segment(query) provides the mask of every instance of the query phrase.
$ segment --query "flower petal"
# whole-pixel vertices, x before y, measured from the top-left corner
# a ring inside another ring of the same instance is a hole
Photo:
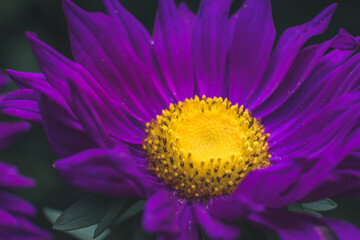
[[[269,0],[247,0],[237,14],[235,21],[234,32],[231,47],[229,51],[229,82],[230,80],[229,95],[231,101],[243,104],[244,102],[256,88],[260,80],[263,75],[269,59],[272,50],[275,37],[275,28],[272,20],[271,5]]]
[[[312,20],[311,21],[300,26],[290,28],[283,33],[271,57],[263,78],[260,82],[259,86],[249,100],[249,108],[253,109],[260,105],[265,100],[274,92],[282,81],[292,64],[298,52],[308,39],[313,36],[321,33],[326,29],[331,18],[336,8],[337,4],[332,4]]]
[[[198,231],[198,229],[196,225],[196,221],[194,221],[194,215],[193,210],[191,207],[187,206],[185,206],[183,210],[182,214],[180,218],[180,224],[182,227],[181,235],[176,239],[179,240],[186,240],[190,239],[194,240],[198,240],[199,236]]]
[[[323,218],[322,220],[331,230],[337,237],[339,239],[360,239],[360,230],[351,224],[347,222],[341,220],[329,219]]]
[[[4,87],[9,81],[8,77],[2,72],[0,72],[0,89]]]
[[[282,240],[304,239],[313,240],[321,240],[319,235],[312,223],[308,221],[308,216],[304,215],[292,213],[284,210],[278,210],[274,211],[269,211],[258,215],[256,214],[250,216],[250,220],[254,223],[259,225],[264,228],[270,231],[276,232]]]
[[[122,140],[130,143],[141,144],[145,133],[139,127],[134,125],[134,123],[127,118],[108,96],[99,89],[89,86],[82,80],[82,84],[73,82],[69,82],[75,109],[76,109],[76,113],[89,134],[92,134],[94,141],[101,141],[97,143],[101,146],[110,146],[113,144],[109,137],[113,137],[117,141]],[[98,89],[98,91],[94,91],[94,89]]]
[[[79,102],[84,102],[86,97],[91,99],[91,101],[87,100],[86,103],[91,104],[92,108],[97,109],[97,113],[102,112],[101,117],[101,121],[106,122],[105,126],[110,134],[115,138],[120,138],[121,140],[133,143],[138,143],[142,141],[137,137],[144,133],[136,126],[132,123],[137,121],[131,121],[120,111],[123,111],[122,106],[124,105],[115,104],[114,98],[113,100],[92,76],[80,65],[69,60],[39,40],[32,34],[28,34],[28,38],[47,79],[52,85],[56,89],[61,92],[77,117],[82,120],[82,124],[87,125],[91,119],[86,118],[85,115],[80,115],[85,113],[84,109],[76,109],[79,107],[84,106],[79,104]],[[56,85],[51,82],[65,82],[60,85]],[[66,88],[63,93],[61,88],[64,83],[66,84],[64,88]],[[81,93],[77,95],[72,94],[75,90]],[[69,85],[70,81],[72,86],[72,93],[69,86]],[[72,113],[64,107],[66,111],[64,112]],[[76,100],[77,107],[73,106]],[[95,93],[94,89],[98,89]]]
[[[186,201],[184,204],[179,204],[181,205],[177,207],[181,209],[180,210],[178,214],[180,215],[180,224],[179,224],[182,228],[181,227],[180,235],[175,236],[173,235],[163,235],[159,236],[159,240],[174,240],[172,239],[181,240],[189,240],[189,239],[193,240],[197,240],[199,239],[199,235],[198,228],[196,224],[196,221],[194,221],[194,215],[192,207],[187,205]]]
[[[279,86],[270,97],[266,100],[258,107],[252,112],[255,116],[263,118],[274,111],[276,109],[290,97],[294,93],[307,77],[316,65],[320,60],[324,53],[335,43],[339,41],[343,44],[342,42],[347,40],[350,41],[354,41],[353,37],[347,33],[342,31],[331,40],[317,45],[312,45],[300,51],[296,57],[292,66],[289,70],[287,74],[284,79]],[[342,40],[337,40],[340,38]]]
[[[239,228],[235,226],[227,225],[223,223],[209,215],[203,207],[195,206],[194,209],[197,222],[201,225],[205,232],[207,236],[208,236],[212,239],[221,239],[225,240],[238,239],[241,233]]]
[[[337,134],[347,133],[357,121],[356,116],[358,115],[355,111],[359,109],[360,93],[351,93],[353,94],[348,94],[342,97],[330,104],[311,119],[304,122],[298,127],[289,131],[284,132],[278,136],[275,136],[271,144],[271,151],[284,155],[284,154],[293,152],[305,146],[308,146],[316,151],[324,147],[326,147]],[[355,117],[348,118],[353,115]]]
[[[43,123],[48,140],[50,144],[51,148],[56,155],[60,157],[67,157],[69,156],[90,148],[95,148],[97,145],[91,138],[80,123],[78,119],[67,112],[60,106],[54,103],[50,98],[43,94],[39,93],[37,95],[37,99],[43,120]]]
[[[240,198],[244,195],[246,198],[251,199],[254,203],[251,205],[256,207],[253,209],[262,209],[258,206],[254,205],[255,203],[262,204],[267,206],[271,206],[276,202],[278,198],[297,183],[301,177],[304,159],[300,157],[296,157],[292,156],[294,157],[288,159],[284,159],[266,168],[255,170],[249,173],[239,185],[235,191],[230,197],[229,200],[231,200],[231,197]]]
[[[125,34],[124,38],[132,47],[136,54],[140,59],[148,64],[153,64],[152,47],[151,42],[152,40],[150,35],[142,24],[130,13],[124,8],[118,0],[103,0],[104,5],[108,14],[114,21],[120,29],[118,30],[123,32],[122,36]]]
[[[197,19],[192,36],[192,50],[194,62],[196,79],[198,87],[198,92],[200,96],[205,95],[208,97],[221,96],[224,81],[226,58],[227,58],[229,31],[229,11],[232,0],[203,0],[200,6]]]
[[[196,15],[190,10],[185,2],[180,2],[178,7],[180,15],[185,23],[188,24],[188,28],[191,29],[193,28],[196,18]]]
[[[350,159],[356,160],[350,157],[353,150],[359,147],[359,137],[358,132],[351,130],[347,132],[344,130],[342,134],[338,134],[331,142],[327,143],[326,147],[323,147],[319,153],[316,153],[320,147],[316,147],[308,153],[304,151],[301,153],[305,155],[309,158],[304,161],[304,171],[301,177],[293,187],[280,197],[276,203],[278,205],[272,207],[279,207],[296,202],[312,202],[329,197],[340,194],[351,189],[355,189],[360,186],[360,165],[352,164],[350,168],[346,162]],[[349,129],[352,128],[350,123]]]
[[[30,217],[31,217],[35,216],[36,212],[35,208],[30,204],[14,195],[5,192],[1,192],[0,195],[0,203],[1,209],[3,209],[13,214],[20,215],[24,215]]]
[[[354,50],[358,48],[359,44],[356,39],[345,30],[341,28],[335,40],[331,45],[332,49],[333,48],[344,50]]]
[[[119,148],[111,150],[99,149],[91,149],[70,157],[55,162],[54,166],[62,177],[71,184],[87,191],[95,192],[115,196],[124,197],[147,197],[153,190],[153,186],[150,186],[150,180],[138,170],[134,161],[125,148],[119,146]]]
[[[144,121],[150,121],[152,117],[160,112],[165,105],[160,96],[153,83],[151,72],[145,71],[148,69],[135,54],[128,42],[121,37],[122,36],[113,20],[109,17],[101,13],[88,13],[79,8],[69,0],[63,0],[63,7],[68,23],[69,33],[73,55],[76,61],[84,66],[99,83],[99,86],[112,98],[123,103],[126,110]]]
[[[61,106],[68,111],[69,111],[69,107],[64,98],[59,92],[48,83],[46,78],[44,74],[40,73],[34,73],[18,72],[11,70],[7,70],[7,72],[11,78],[19,88],[24,89],[31,89],[36,90],[44,94],[50,98]]]
[[[35,91],[36,99],[41,112],[42,124],[44,126],[51,148],[58,156],[63,157],[76,153],[85,149],[92,148],[97,145],[90,139],[89,135],[85,133],[83,128],[80,124],[78,119],[72,111],[62,95],[47,82],[47,80],[43,74],[25,73],[8,70],[8,72],[11,77],[20,88],[30,88]]]
[[[176,207],[177,204],[175,199],[170,198],[168,191],[159,191],[147,201],[144,210],[143,221],[143,228],[147,231],[151,233],[159,233],[162,235],[176,235],[180,233],[179,218]]]
[[[15,122],[13,123],[0,123],[0,150],[4,149],[10,145],[17,139],[26,132],[30,130],[30,126],[28,123],[24,122]]]
[[[326,76],[328,75],[335,69],[342,66],[346,61],[356,50],[345,51],[336,49],[336,50],[331,51],[321,58],[321,59],[307,78],[299,87],[282,106],[277,109],[264,119],[264,123],[268,129],[274,129],[278,126],[282,126],[298,115],[303,111],[303,104],[300,108],[297,108],[311,93],[319,84],[322,84],[323,80],[327,81]],[[317,93],[315,96],[319,95]]]
[[[2,113],[7,115],[17,117],[41,125],[42,123],[42,119],[39,108],[34,95],[34,91],[29,89],[22,89],[20,90],[16,90],[12,92],[7,94],[2,98],[0,98],[0,106]]]
[[[227,197],[215,199],[211,205],[210,203],[209,210],[210,214],[218,219],[226,221],[233,222],[246,217],[250,214],[264,210],[264,205],[259,204],[255,202],[250,198],[248,196],[244,195],[239,196],[238,194],[234,194]]]
[[[18,171],[16,167],[0,162],[0,173],[1,171],[0,180],[0,188],[7,189],[17,189],[22,188],[31,187],[35,185],[35,182],[31,179],[21,176]]]
[[[17,218],[17,223],[15,226],[11,226],[7,228],[0,228],[0,235],[2,236],[6,236],[5,240],[50,240],[51,238],[50,234],[35,226],[29,221],[25,218]]]
[[[183,100],[187,98],[193,97],[195,84],[193,62],[191,52],[191,29],[187,23],[182,17],[173,0],[159,0],[159,7],[155,23],[153,36],[154,40],[154,48],[162,73],[163,73],[167,83],[176,100]]]
[[[122,6],[118,0],[103,0],[106,9],[108,14],[114,21],[117,25],[120,31],[125,32],[120,36],[124,36],[124,40],[128,42],[131,45],[132,49],[143,63],[144,63],[143,67],[146,67],[146,72],[151,72],[153,76],[152,81],[154,85],[159,92],[165,102],[165,104],[167,107],[170,103],[171,94],[159,68],[154,51],[152,38],[143,25],[130,13]]]
[[[9,213],[7,211],[0,209],[0,231],[3,228],[8,228],[9,226],[13,226],[17,224],[17,219]]]

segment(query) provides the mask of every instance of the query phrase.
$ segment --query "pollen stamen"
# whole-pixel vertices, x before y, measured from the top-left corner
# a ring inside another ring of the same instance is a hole
[[[143,142],[143,149],[148,158],[148,167],[160,180],[178,193],[182,197],[193,199],[207,199],[232,193],[240,182],[251,170],[268,166],[271,155],[268,152],[269,146],[268,141],[269,135],[259,121],[251,116],[250,112],[242,106],[232,105],[228,99],[199,97],[195,97],[176,104],[170,104],[169,109],[165,110],[153,120],[145,125],[147,136]]]

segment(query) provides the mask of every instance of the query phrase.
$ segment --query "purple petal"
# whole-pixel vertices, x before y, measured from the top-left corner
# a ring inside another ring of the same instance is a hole
[[[192,97],[194,93],[194,86],[195,88],[193,62],[191,52],[191,25],[188,24],[182,16],[176,6],[174,0],[159,0],[159,8],[155,23],[153,36],[154,38],[154,49],[161,69],[172,93],[177,100],[183,100]]]
[[[19,218],[18,217],[16,226],[12,226],[8,228],[4,228],[6,229],[0,227],[0,235],[7,237],[4,239],[9,240],[50,240],[51,236],[46,232],[42,230],[35,226],[25,218]]]
[[[190,10],[185,2],[180,2],[178,7],[180,15],[185,23],[186,24],[187,24],[189,29],[192,29],[194,25],[196,19],[196,15]]]
[[[273,137],[285,130],[289,133],[302,123],[311,118],[330,103],[339,97],[353,91],[350,86],[356,85],[360,71],[360,66],[358,62],[360,58],[360,54],[357,54],[347,62],[330,73],[318,83],[316,87],[312,89],[308,89],[309,93],[303,97],[302,102],[295,108],[284,118],[282,118],[278,123],[271,127],[275,129],[271,131]]]
[[[205,95],[209,97],[221,96],[224,79],[226,59],[227,57],[229,30],[229,21],[228,19],[230,6],[232,2],[231,0],[203,0],[200,6],[196,23],[193,31],[192,40],[192,48],[195,70],[195,74],[198,86],[199,95]]]
[[[198,229],[196,223],[196,221],[194,221],[194,215],[192,207],[188,206],[185,206],[182,212],[182,214],[180,218],[180,226],[182,226],[181,230],[181,234],[178,238],[177,236],[177,240],[187,240],[189,239],[194,240],[198,240],[199,236]]]
[[[42,120],[38,106],[37,102],[36,102],[33,90],[27,89],[22,89],[20,90],[16,90],[12,92],[7,94],[2,98],[0,98],[0,106],[2,113],[11,116],[17,117],[40,125],[42,124]]]
[[[236,221],[240,219],[244,218],[250,214],[264,210],[264,206],[255,202],[247,196],[238,196],[238,194],[234,194],[227,197],[215,199],[209,207],[209,212],[215,217],[222,220],[232,222]]]
[[[159,191],[147,201],[144,210],[143,221],[143,227],[147,232],[154,233],[158,233],[162,235],[176,235],[180,233],[179,218],[177,211],[177,200],[173,199],[169,196],[169,192],[165,191]]]
[[[243,5],[240,11],[237,13],[234,25],[232,44],[229,53],[229,77],[230,81],[229,94],[231,101],[240,103],[241,105],[247,99],[256,88],[260,80],[263,75],[269,59],[272,50],[275,37],[275,30],[272,19],[271,5],[269,0],[263,0],[259,1],[255,0],[248,0]]]
[[[67,85],[67,78],[79,75],[72,69],[72,65],[71,61],[44,43],[37,39],[36,34],[29,32],[27,32],[26,35],[32,49],[37,59],[39,65],[42,71],[45,75],[46,79],[54,89],[58,90],[67,101],[71,100],[70,99],[70,91]]]
[[[322,184],[316,188],[314,188],[312,192],[308,192],[301,201],[306,202],[310,202],[325,198],[330,196],[339,197],[358,197],[360,192],[360,169],[348,169],[344,170],[334,169],[327,177],[323,177]],[[336,159],[331,159],[329,160],[336,161]],[[310,181],[309,179],[308,186]],[[336,157],[341,158],[342,157]]]
[[[195,220],[194,222],[193,209],[190,205],[189,207],[185,201],[183,204],[179,204],[181,205],[177,207],[180,208],[180,212],[178,209],[178,213],[180,216],[180,224],[181,228],[180,235],[175,236],[173,235],[161,235],[159,236],[159,240],[174,240],[172,239],[181,240],[190,240],[188,239],[194,240],[198,240],[199,238],[198,228]]]
[[[104,124],[101,120],[96,108],[93,107],[94,103],[89,99],[93,99],[84,94],[87,91],[92,92],[92,89],[88,88],[82,89],[84,91],[79,91],[74,84],[70,82],[70,90],[71,88],[74,104],[74,106],[76,109],[81,122],[83,123],[86,133],[88,133],[97,144],[98,146],[106,148],[107,147],[114,147],[114,143],[111,139],[108,132],[105,128]],[[98,103],[102,100],[96,98],[94,102]],[[94,93],[92,95],[97,97]],[[105,107],[104,105],[100,107]]]
[[[341,220],[329,219],[321,217],[321,218],[310,215],[301,214],[282,211],[272,211],[274,212],[269,212],[265,214],[267,219],[267,216],[270,221],[275,221],[276,223],[276,218],[282,217],[289,220],[289,224],[292,220],[294,222],[298,221],[299,227],[304,226],[305,222],[314,226],[318,226],[316,230],[317,234],[318,234],[317,238],[313,239],[322,239],[324,231],[319,232],[318,227],[326,227],[331,230],[338,239],[358,239],[360,236],[360,231],[356,227],[351,224]],[[306,239],[310,239],[310,231],[306,231],[307,234],[309,234]],[[325,235],[329,237],[329,233]],[[306,230],[303,227],[302,230]],[[264,217],[263,215],[259,217]]]
[[[84,82],[81,84],[70,82],[73,100],[76,112],[88,133],[93,134],[92,138],[96,141],[102,139],[107,142],[106,146],[111,146],[111,142],[107,138],[111,137],[131,143],[141,144],[145,134],[143,130],[135,126],[133,122],[129,120],[106,94],[99,89],[96,92],[93,87],[89,86]],[[105,144],[100,144],[101,146]]]
[[[344,50],[355,50],[359,45],[359,44],[356,39],[345,30],[344,29],[340,29],[340,31],[335,40],[331,45],[332,49],[333,48]]]
[[[62,95],[55,89],[51,86],[43,74],[31,73],[25,73],[8,70],[8,72],[11,77],[20,88],[30,88],[36,90],[36,94],[37,100],[42,116],[43,125],[51,147],[56,154],[61,157],[69,156],[70,155],[89,148],[94,148],[96,145],[84,131],[83,127],[80,125],[79,121],[72,111]]]
[[[358,189],[360,188],[360,173],[359,154],[352,152],[359,148],[360,130],[352,131],[344,137],[337,137],[337,141],[332,144],[331,148],[325,150],[326,155],[325,159],[326,161],[320,160],[324,163],[316,164],[320,167],[309,167],[313,172],[312,168],[328,169],[329,167],[332,172],[325,174],[322,178],[320,186],[316,187],[316,182],[320,182],[315,178],[320,175],[315,172],[312,177],[304,176],[303,181],[308,181],[307,188],[312,187],[313,191],[307,193],[301,201],[309,202],[327,197],[336,195],[337,196],[350,197],[352,192],[353,196],[359,195]],[[301,185],[297,188],[301,189]]]
[[[1,150],[12,144],[22,135],[26,132],[30,130],[30,126],[28,123],[24,122],[18,122],[16,123],[0,123],[0,150]]]
[[[319,82],[316,86],[306,90],[308,93],[304,95],[298,105],[291,109],[290,113],[289,113],[269,129],[272,134],[271,138],[276,137],[278,133],[283,136],[290,133],[295,130],[298,126],[312,118],[320,111],[337,98],[353,90],[346,88],[353,85],[358,81],[358,74],[360,74],[360,66],[358,62],[360,58],[360,54],[357,54],[347,62],[330,73]],[[270,121],[275,121],[272,117]]]
[[[125,34],[124,38],[132,47],[136,54],[140,59],[148,64],[153,64],[152,47],[151,43],[152,39],[150,35],[142,24],[130,13],[124,8],[118,0],[103,0],[106,10],[108,14],[114,21],[117,25],[122,33],[121,37]]]
[[[122,146],[121,148],[112,150],[98,149],[91,149],[70,157],[57,161],[54,165],[60,175],[67,181],[75,186],[87,191],[101,193],[114,196],[141,197],[145,197],[152,192],[154,186],[150,186],[151,182],[146,176],[142,174],[136,166],[132,158]]]
[[[106,9],[108,14],[114,21],[117,25],[120,31],[124,33],[120,36],[124,36],[124,40],[128,42],[131,45],[132,49],[143,63],[144,63],[143,67],[146,67],[146,72],[151,72],[153,76],[152,81],[161,96],[162,96],[166,106],[170,104],[170,99],[171,94],[163,77],[160,69],[157,62],[153,47],[153,43],[152,39],[150,35],[142,24],[122,6],[118,0],[103,0]]]
[[[309,150],[313,154],[302,152],[309,157],[304,163],[304,170],[305,170],[297,184],[290,189],[278,199],[278,203],[284,205],[295,202],[311,202],[341,193],[360,186],[360,166],[353,165],[351,168],[344,167],[348,164],[342,164],[350,159],[357,160],[357,159],[352,158],[350,154],[353,150],[359,147],[359,132],[350,131],[346,133],[345,129],[342,134],[338,134],[327,146],[314,156],[314,153],[321,147],[316,147],[315,150]]]
[[[9,213],[7,211],[3,210],[0,207],[0,231],[3,228],[7,228],[7,227],[16,225],[17,223],[17,219]]]
[[[63,82],[67,85],[63,96],[72,108],[72,111],[82,120],[82,124],[87,125],[89,120],[94,121],[81,114],[85,114],[84,109],[80,109],[82,105],[78,102],[84,102],[85,98],[91,98],[91,103],[88,99],[85,103],[89,104],[93,109],[97,109],[97,113],[102,112],[101,119],[104,122],[107,129],[112,136],[128,142],[135,143],[141,142],[138,137],[144,133],[140,130],[120,112],[121,110],[120,105],[115,105],[115,101],[110,97],[93,77],[80,65],[72,62],[45,44],[40,41],[30,34],[28,37],[31,44],[38,58],[39,63],[46,76],[49,81]],[[72,89],[82,93],[81,95],[75,95],[70,93],[69,83],[71,81]],[[65,106],[65,112],[72,114]],[[62,87],[51,84],[60,91],[57,87]],[[76,106],[73,106],[73,102],[76,102]]]
[[[24,89],[31,89],[36,90],[42,93],[50,98],[68,111],[70,111],[68,105],[62,95],[48,83],[46,77],[41,73],[32,73],[18,72],[11,70],[7,70],[7,72],[12,79],[17,85],[19,88]]]
[[[253,109],[259,105],[271,95],[277,88],[282,81],[292,64],[298,52],[308,39],[313,36],[321,33],[326,29],[331,18],[336,8],[336,4],[332,4],[312,20],[309,22],[297,27],[290,28],[283,33],[271,57],[263,78],[261,80],[257,89],[251,97],[249,101],[250,105],[250,109]]]
[[[300,214],[293,213],[283,210],[278,210],[274,211],[270,211],[260,214],[255,214],[250,216],[250,220],[254,223],[270,231],[276,232],[282,240],[306,239],[309,240],[321,240],[319,235],[315,229],[311,222],[309,222],[307,217]]]
[[[243,195],[252,200],[254,204],[249,206],[254,206],[256,210],[256,208],[261,209],[261,206],[256,206],[255,203],[260,204],[271,206],[277,204],[277,199],[289,189],[297,184],[301,176],[303,165],[304,159],[300,158],[293,157],[288,159],[283,159],[277,163],[275,163],[269,167],[252,171],[245,178],[239,185],[235,191],[230,197],[229,200],[232,198],[239,198]],[[246,204],[246,198],[242,201]],[[246,208],[249,205],[245,205]]]
[[[0,73],[0,89],[4,87],[9,81],[9,80],[6,74],[5,74],[1,72]]]
[[[20,188],[31,187],[35,185],[34,181],[31,179],[21,176],[18,171],[16,167],[0,162],[0,173],[1,171],[0,180],[0,188],[9,189],[16,189]]]
[[[197,222],[201,225],[205,232],[207,236],[208,236],[212,239],[223,239],[225,240],[238,239],[238,238],[240,234],[240,230],[239,228],[235,226],[227,225],[223,223],[209,215],[206,210],[202,207],[196,207],[195,205],[194,210],[195,208],[195,214]]]
[[[79,122],[79,120],[70,113],[65,111],[62,107],[55,103],[53,101],[43,94],[38,93],[37,98],[43,119],[43,123],[48,140],[52,149],[57,156],[62,157],[66,157],[77,153],[90,148],[95,148],[97,145],[85,131],[83,127]]]
[[[300,86],[295,93],[291,94],[290,98],[280,107],[266,118],[264,120],[264,124],[269,128],[274,128],[277,126],[281,126],[289,122],[293,118],[303,111],[303,105],[300,105],[310,94],[324,79],[328,74],[338,67],[342,66],[347,59],[356,51],[353,50],[349,51],[337,50],[333,50],[327,54],[321,59],[307,78]],[[315,94],[316,97],[319,94]],[[327,79],[324,81],[328,81]]]
[[[321,44],[315,45],[310,46],[300,51],[295,59],[293,64],[284,79],[280,85],[269,98],[253,111],[253,113],[255,116],[263,118],[267,115],[271,113],[276,109],[290,97],[298,88],[303,82],[313,69],[320,60],[323,55],[329,48],[329,47],[338,42],[342,43],[347,40],[350,41],[355,41],[352,36],[341,30],[338,35],[331,40]]]
[[[328,219],[324,218],[322,221],[326,224],[337,237],[339,239],[360,239],[360,230],[351,224],[344,221],[332,219]]]
[[[307,145],[312,149],[318,151],[325,146],[327,146],[336,135],[348,132],[355,123],[356,125],[356,117],[350,119],[349,117],[354,115],[359,108],[360,94],[358,93],[351,94],[348,94],[329,105],[308,121],[305,121],[298,127],[289,131],[284,132],[277,137],[275,136],[271,144],[271,151],[281,154],[293,152]],[[318,145],[319,149],[315,149]]]
[[[285,193],[277,199],[271,207],[280,207],[297,202],[310,202],[325,198],[331,196],[331,193],[329,196],[329,190],[333,192],[339,190],[332,187],[328,188],[330,183],[335,180],[334,175],[332,172],[334,167],[336,167],[336,159],[334,158],[323,157],[318,159],[312,159],[313,165],[309,165],[306,169],[310,169],[302,173],[302,177]],[[324,191],[321,189],[326,187],[327,191]]]
[[[32,205],[25,201],[11,194],[5,192],[1,192],[0,195],[0,203],[1,209],[3,209],[13,214],[20,215],[25,215],[30,217],[35,216],[36,212],[34,207]]]
[[[105,15],[100,13],[88,13],[79,8],[68,0],[64,0],[63,4],[65,15],[67,19],[73,55],[77,62],[81,63],[94,77],[99,83],[99,85],[108,95],[124,104],[125,109],[145,121],[149,121],[165,107],[165,103],[161,98],[157,90],[153,84],[152,73],[147,71],[147,68],[136,55],[127,41],[123,39],[121,33],[112,19]]]

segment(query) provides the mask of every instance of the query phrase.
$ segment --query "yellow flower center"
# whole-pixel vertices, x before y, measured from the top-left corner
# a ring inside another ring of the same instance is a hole
[[[268,144],[267,140],[269,136],[259,121],[252,117],[247,109],[233,105],[226,99],[201,97],[196,96],[176,104],[170,104],[169,110],[163,110],[162,115],[158,115],[154,120],[146,124],[147,137],[143,140],[143,148],[148,158],[148,169],[153,171],[158,178],[185,198],[196,199],[200,198],[204,200],[214,197],[232,193],[240,182],[251,170],[269,165],[269,160],[271,156],[268,152]]]

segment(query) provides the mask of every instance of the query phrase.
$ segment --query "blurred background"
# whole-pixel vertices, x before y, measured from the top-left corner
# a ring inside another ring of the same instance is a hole
[[[38,66],[24,35],[25,30],[35,32],[41,40],[47,43],[68,57],[72,59],[64,15],[63,15],[60,0],[0,0],[0,69],[8,68],[20,71],[39,72]],[[51,231],[51,225],[44,217],[42,211],[43,207],[51,207],[63,210],[80,199],[83,193],[69,186],[58,177],[52,167],[53,161],[57,159],[50,149],[42,128],[33,126],[31,131],[10,148],[0,153],[0,159],[18,166],[21,173],[35,179],[38,184],[37,188],[19,191],[18,194],[34,204],[38,210],[38,216],[35,220],[39,226]],[[278,35],[288,27],[301,24],[309,20],[327,6],[337,1],[329,0],[304,0],[300,1],[278,0],[273,0],[272,4],[274,21]],[[341,0],[337,10],[325,34],[311,39],[309,43],[320,42],[328,39],[336,34],[340,28],[344,28],[353,35],[360,35],[360,0]],[[157,6],[156,0],[121,0],[124,6],[140,20],[151,33]],[[350,221],[360,227],[360,199],[334,199],[340,207],[327,213],[327,216],[340,218]],[[101,0],[74,0],[72,1],[87,11],[104,11]],[[195,12],[199,4],[200,0],[187,0],[189,7]],[[59,240],[73,239],[66,235],[53,231],[54,239]],[[239,7],[242,1],[234,1],[233,10]],[[9,91],[16,88],[13,84],[10,84],[5,91]],[[7,117],[1,116],[0,120],[14,120]]]

